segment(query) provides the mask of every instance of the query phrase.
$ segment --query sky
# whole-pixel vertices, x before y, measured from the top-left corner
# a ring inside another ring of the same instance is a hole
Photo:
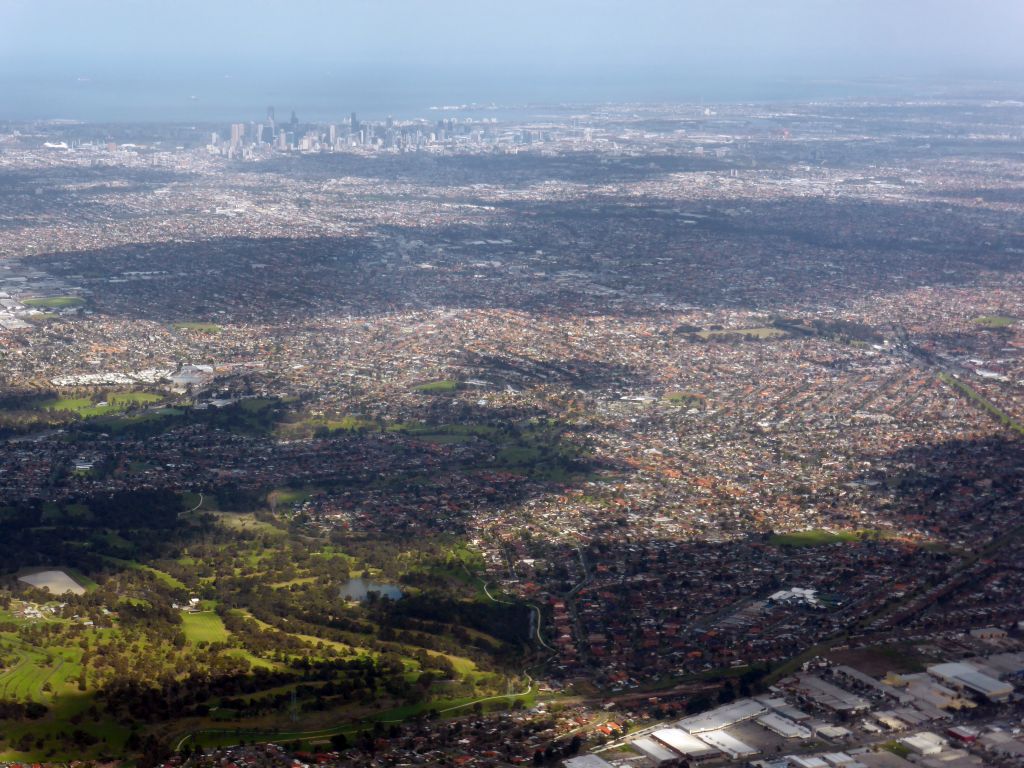
[[[251,107],[270,98],[314,111],[345,106],[399,110],[439,102],[495,101],[506,102],[712,100],[778,98],[795,85],[858,81],[894,82],[907,78],[1024,80],[1024,0],[88,0],[0,0],[0,117],[56,117],[61,109],[148,113],[160,120],[162,111]]]

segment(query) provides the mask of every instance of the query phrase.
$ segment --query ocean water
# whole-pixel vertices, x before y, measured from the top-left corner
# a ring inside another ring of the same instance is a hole
[[[355,111],[361,119],[378,120],[390,116],[400,119],[441,117],[440,106],[477,105],[460,115],[491,114],[495,105],[518,110],[562,104],[639,103],[717,103],[747,101],[798,101],[898,94],[905,84],[862,81],[715,79],[697,75],[653,78],[633,77],[604,77],[547,80],[523,76],[460,77],[432,76],[422,72],[392,73],[382,76],[358,72],[339,75],[299,69],[293,72],[227,74],[214,71],[172,76],[119,71],[94,74],[0,73],[0,120],[72,120],[88,122],[206,122],[264,120],[268,106],[275,106],[277,121],[288,121],[293,109],[302,122],[341,122]]]

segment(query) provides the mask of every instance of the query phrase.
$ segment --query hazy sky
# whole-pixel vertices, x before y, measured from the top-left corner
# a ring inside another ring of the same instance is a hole
[[[90,78],[180,85],[193,90],[216,83],[261,96],[285,95],[290,84],[315,101],[316,83],[358,85],[368,92],[408,95],[427,88],[438,98],[502,99],[505,94],[526,98],[535,91],[538,99],[615,98],[658,98],[691,91],[682,84],[706,83],[708,92],[776,79],[818,80],[916,76],[1024,78],[1024,0],[54,0],[0,0],[0,84],[87,82]],[[38,89],[17,98],[43,104],[50,95]]]

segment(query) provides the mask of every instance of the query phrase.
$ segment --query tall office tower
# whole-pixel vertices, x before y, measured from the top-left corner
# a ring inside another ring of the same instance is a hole
[[[287,150],[287,138],[286,134],[283,130],[278,133],[277,138],[277,149],[282,151]]]
[[[267,106],[267,124],[273,127],[275,123],[275,110],[273,106]]]
[[[350,119],[350,129],[353,134],[358,133],[360,127],[356,112],[352,111]]]
[[[386,122],[386,126],[387,130],[391,130],[393,128],[394,122],[392,116],[388,115]]]
[[[328,134],[329,142],[332,148],[335,146],[337,138],[337,126],[334,124],[330,124]]]
[[[243,141],[245,133],[245,125],[242,123],[237,123],[231,125],[231,145],[235,147],[239,146]]]
[[[259,145],[263,144],[264,140],[264,133],[266,126],[263,124],[257,124],[255,132],[256,139],[256,143]]]
[[[293,128],[298,125],[299,121],[294,110],[291,113],[290,122]]]

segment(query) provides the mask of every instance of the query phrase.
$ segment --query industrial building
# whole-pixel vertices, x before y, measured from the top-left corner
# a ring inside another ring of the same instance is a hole
[[[670,749],[650,736],[646,736],[633,740],[630,745],[634,749],[638,751],[657,767],[671,765],[676,763],[681,759],[680,754]]]
[[[696,737],[710,746],[727,755],[730,759],[735,760],[750,757],[757,754],[759,750],[746,744],[722,730],[703,732]]]
[[[737,723],[752,719],[765,713],[767,709],[764,705],[753,699],[741,699],[701,714],[682,719],[677,724],[678,728],[692,734],[721,729]]]
[[[944,683],[960,690],[966,690],[978,695],[990,701],[999,702],[1008,700],[1014,689],[1011,684],[1000,681],[981,672],[974,666],[960,662],[951,662],[928,667],[926,672]]]
[[[814,675],[800,673],[797,677],[796,691],[805,698],[828,710],[844,714],[854,714],[870,710],[870,703],[865,699],[836,686]]]
[[[613,766],[598,755],[592,754],[586,754],[564,760],[562,764],[565,768],[613,768]]]
[[[667,728],[656,731],[651,734],[654,739],[674,750],[681,755],[690,759],[699,759],[718,755],[718,751],[696,737],[678,728]]]
[[[769,713],[757,718],[756,722],[763,727],[787,739],[806,739],[811,737],[812,733],[809,729],[775,713]]]
[[[789,704],[784,698],[768,696],[758,696],[753,699],[777,714],[795,722],[803,722],[810,719],[810,715]]]
[[[924,756],[937,754],[943,751],[948,745],[944,739],[936,734],[929,732],[922,732],[917,734],[900,739],[900,743],[916,754]]]

